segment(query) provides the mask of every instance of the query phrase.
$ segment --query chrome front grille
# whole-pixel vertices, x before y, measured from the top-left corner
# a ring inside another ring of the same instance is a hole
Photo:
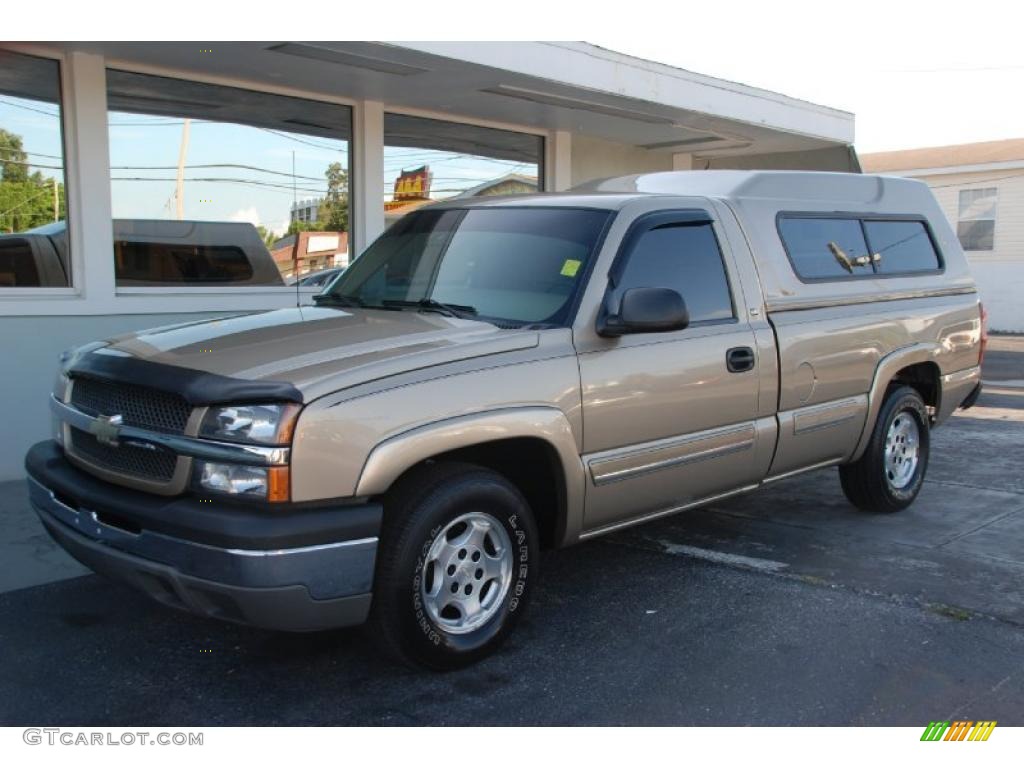
[[[164,448],[122,440],[116,445],[101,441],[81,424],[77,427],[67,424],[66,451],[69,458],[83,469],[108,481],[159,494],[172,495],[183,490],[192,466],[191,459]],[[120,416],[122,425],[170,435],[187,435],[193,409],[183,397],[148,387],[121,382],[73,377],[69,405],[87,416]]]
[[[192,408],[185,399],[180,396],[133,384],[103,381],[86,378],[74,378],[70,403],[78,409],[93,416],[107,416],[120,415],[125,425],[178,434],[184,433]]]
[[[115,447],[100,442],[93,434],[70,426],[70,441],[73,452],[80,458],[109,472],[126,475],[146,481],[160,483],[169,483],[174,476],[179,457],[174,453],[156,448],[143,448],[122,443]]]

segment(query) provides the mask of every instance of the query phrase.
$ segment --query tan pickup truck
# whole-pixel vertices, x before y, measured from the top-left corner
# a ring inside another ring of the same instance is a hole
[[[54,439],[34,446],[26,458],[32,502],[52,536],[82,563],[140,588],[162,602],[208,616],[279,629],[311,630],[370,622],[384,645],[406,660],[441,669],[464,665],[495,649],[523,613],[538,575],[539,552],[684,510],[814,468],[838,465],[844,493],[859,508],[890,514],[910,505],[921,488],[929,457],[929,432],[979,395],[984,318],[963,252],[927,187],[913,180],[846,174],[721,171],[647,174],[609,180],[566,194],[454,200],[418,210],[397,222],[310,306],[153,329],[67,352],[52,397]]]

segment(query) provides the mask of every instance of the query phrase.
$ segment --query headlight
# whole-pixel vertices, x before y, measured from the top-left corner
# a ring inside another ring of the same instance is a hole
[[[197,461],[196,470],[199,484],[203,489],[228,495],[259,499],[274,502],[288,501],[290,495],[288,467],[260,467],[223,463]]]
[[[53,388],[53,394],[55,398],[61,402],[66,402],[67,392],[69,384],[69,378],[63,370],[58,370],[55,382]]]
[[[199,436],[209,438],[237,442],[248,442],[275,445],[287,444],[291,441],[294,425],[300,409],[296,404],[269,404],[267,405],[243,405],[224,407],[211,407],[205,416],[199,430]]]

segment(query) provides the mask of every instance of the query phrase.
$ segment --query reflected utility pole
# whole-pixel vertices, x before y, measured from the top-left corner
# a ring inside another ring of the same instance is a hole
[[[184,201],[183,197],[184,177],[184,170],[189,141],[190,124],[191,120],[185,117],[184,121],[178,160],[176,187],[176,211],[178,220],[184,219]]]
[[[294,238],[292,254],[293,268],[293,277],[295,281],[296,289],[296,306],[300,306],[299,277],[299,258],[298,249],[300,232],[297,226]],[[297,188],[295,158],[295,151],[292,150],[293,197],[293,205],[289,220],[289,226],[291,223],[292,217],[297,215],[296,211],[297,203]]]

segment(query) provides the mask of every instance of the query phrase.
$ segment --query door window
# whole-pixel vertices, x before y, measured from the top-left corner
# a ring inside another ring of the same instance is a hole
[[[729,320],[735,316],[727,277],[719,245],[710,223],[669,223],[656,226],[644,232],[635,240],[616,287],[619,298],[627,290],[638,287],[669,288],[676,290],[685,300],[689,313],[691,325],[696,323]]]

